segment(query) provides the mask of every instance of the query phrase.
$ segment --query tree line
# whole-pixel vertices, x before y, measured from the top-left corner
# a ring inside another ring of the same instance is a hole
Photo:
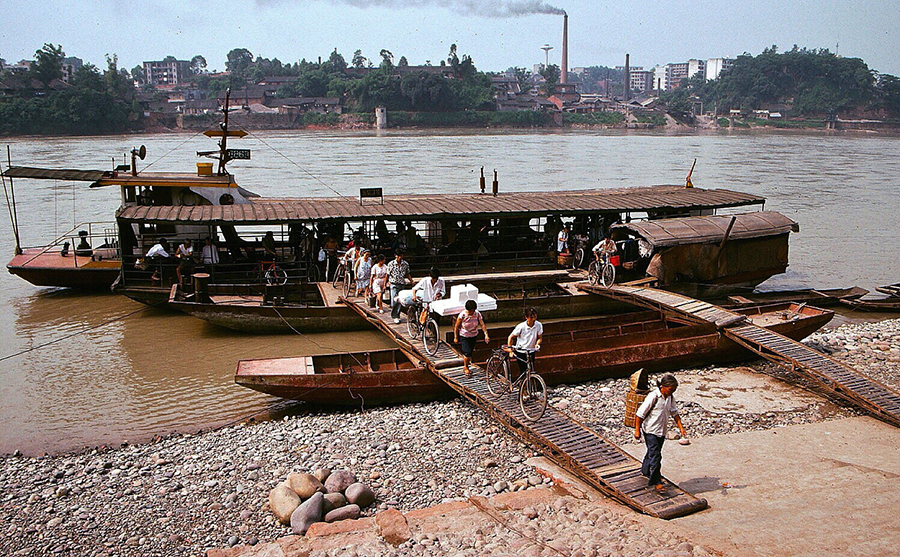
[[[674,116],[688,116],[695,100],[699,99],[707,110],[715,109],[718,114],[727,114],[732,108],[746,112],[770,106],[784,106],[788,116],[805,117],[824,117],[860,111],[883,112],[890,117],[900,117],[900,80],[895,76],[873,72],[862,59],[841,57],[825,49],[808,49],[794,46],[791,50],[779,53],[776,45],[755,56],[746,53],[736,58],[731,67],[723,71],[717,80],[709,81],[699,74],[690,78],[678,88],[665,92],[660,97]]]

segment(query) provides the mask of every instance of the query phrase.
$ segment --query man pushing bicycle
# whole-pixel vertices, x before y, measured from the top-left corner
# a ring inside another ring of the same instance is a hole
[[[525,321],[517,325],[510,334],[507,341],[507,352],[515,356],[521,374],[527,373],[528,365],[528,358],[534,358],[534,352],[540,349],[540,345],[542,341],[543,327],[541,323],[537,320],[537,311],[535,307],[530,307],[524,310]]]

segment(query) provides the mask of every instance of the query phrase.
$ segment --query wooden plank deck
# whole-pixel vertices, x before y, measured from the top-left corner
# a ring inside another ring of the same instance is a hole
[[[466,376],[463,371],[461,356],[449,345],[442,343],[435,356],[428,356],[420,342],[409,338],[405,323],[394,324],[389,314],[378,314],[362,304],[347,299],[347,304],[387,335],[404,349],[414,354],[438,377],[465,398],[486,412],[515,435],[537,448],[545,455],[609,496],[637,510],[659,518],[670,519],[707,508],[707,501],[684,491],[666,479],[667,493],[661,494],[647,486],[647,480],[640,473],[640,463],[597,432],[552,407],[535,423],[524,418],[519,407],[517,393],[496,397],[487,390],[483,370],[473,366],[472,376]]]
[[[724,335],[766,359],[787,367],[797,374],[887,423],[900,427],[900,393],[880,383],[864,374],[798,342],[752,323],[744,316],[713,305],[678,294],[650,288],[638,288],[616,284],[609,288],[580,282],[577,287],[584,291],[658,310],[672,316],[677,316],[687,320],[704,321],[714,323]]]

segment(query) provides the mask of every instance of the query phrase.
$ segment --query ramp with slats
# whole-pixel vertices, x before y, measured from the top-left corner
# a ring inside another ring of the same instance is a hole
[[[707,508],[707,501],[684,491],[668,480],[663,480],[667,488],[667,493],[658,493],[640,473],[641,463],[592,429],[552,407],[537,422],[531,422],[523,416],[519,405],[517,392],[496,397],[487,390],[483,370],[471,365],[472,375],[467,377],[463,371],[461,356],[449,345],[442,343],[435,356],[428,356],[420,342],[409,338],[405,323],[394,324],[388,314],[379,314],[353,301],[342,300],[387,335],[404,349],[418,357],[438,377],[465,398],[480,408],[518,437],[539,449],[543,454],[609,496],[635,509],[655,517],[670,519],[692,513]]]
[[[887,423],[900,427],[900,393],[864,374],[799,342],[749,322],[746,317],[711,304],[670,292],[649,288],[614,285],[608,288],[587,283],[578,283],[578,289],[657,310],[669,315],[696,322],[703,321],[714,323],[722,334],[764,358],[790,368],[793,372]]]

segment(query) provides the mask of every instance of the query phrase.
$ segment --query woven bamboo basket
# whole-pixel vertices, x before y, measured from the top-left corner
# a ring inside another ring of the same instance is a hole
[[[624,424],[628,427],[635,427],[636,412],[649,394],[649,390],[636,391],[634,390],[629,390],[626,394],[626,405],[624,419]]]

